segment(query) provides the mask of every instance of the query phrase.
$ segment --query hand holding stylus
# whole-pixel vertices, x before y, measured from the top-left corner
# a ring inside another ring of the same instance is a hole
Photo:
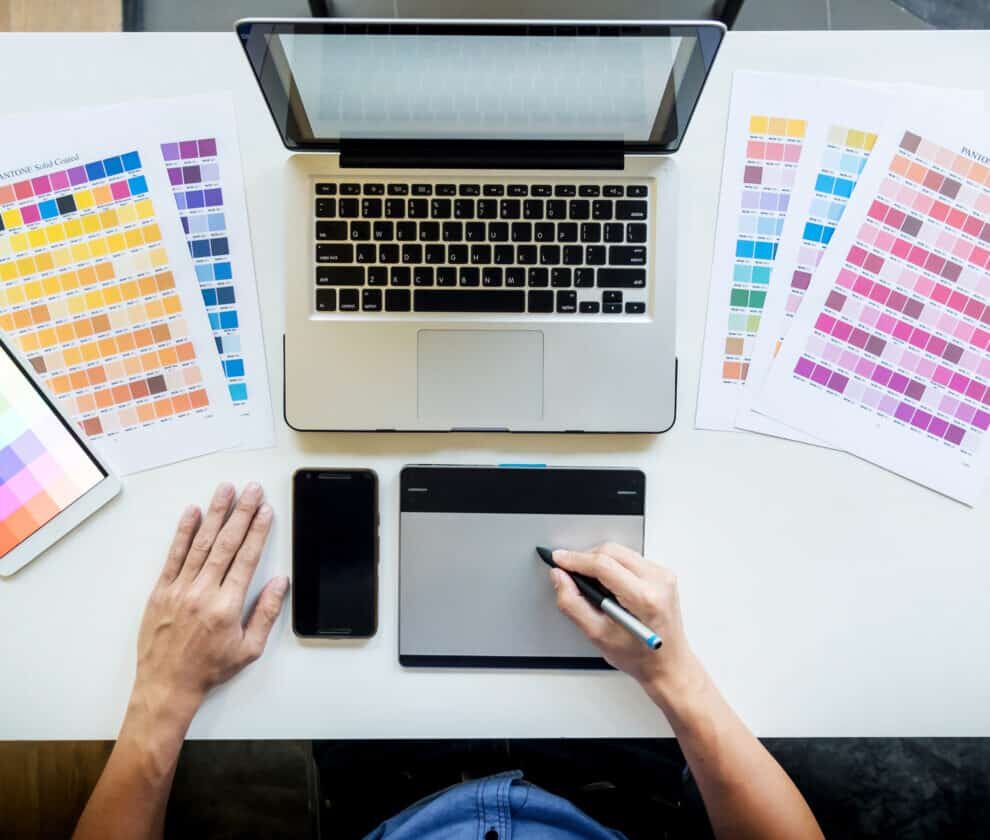
[[[634,677],[658,703],[699,668],[686,640],[681,618],[676,579],[671,571],[620,545],[606,544],[584,552],[554,550],[553,561],[561,568],[550,570],[559,609],[572,620],[602,652],[608,663]],[[659,652],[644,644],[642,640],[594,606],[583,596],[574,580],[560,569],[596,580],[608,589],[622,606],[663,639],[663,647]]]

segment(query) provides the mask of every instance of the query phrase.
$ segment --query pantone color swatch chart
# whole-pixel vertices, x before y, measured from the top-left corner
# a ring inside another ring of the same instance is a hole
[[[807,303],[802,306],[756,408],[965,501],[973,501],[983,481],[974,463],[986,459],[990,409],[990,160],[973,150],[990,135],[978,119],[982,132],[945,140],[946,128],[898,130],[867,171],[850,207],[841,242],[827,252]]]
[[[103,479],[102,473],[22,374],[5,351],[0,350],[0,558]]]
[[[237,294],[233,279],[228,228],[224,208],[223,189],[220,180],[220,165],[215,137],[164,143],[161,148],[194,267],[232,400],[235,406],[243,404],[248,398],[248,384],[241,347]]]
[[[764,74],[735,73],[734,78],[713,264],[701,382],[696,423],[700,428],[733,429],[739,393],[746,380],[781,235],[788,211],[807,126],[805,118],[806,102],[776,90],[775,81],[780,77]]]

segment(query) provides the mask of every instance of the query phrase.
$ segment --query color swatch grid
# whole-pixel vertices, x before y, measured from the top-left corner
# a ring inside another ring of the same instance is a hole
[[[802,232],[802,241],[797,253],[796,263],[789,279],[789,289],[779,343],[783,338],[789,321],[797,310],[823,254],[831,239],[876,140],[876,134],[835,125],[828,128],[826,145],[815,181],[811,203]]]
[[[787,211],[806,128],[805,120],[774,116],[752,115],[749,120],[749,132],[746,141],[745,165],[729,300],[729,312],[722,364],[722,381],[743,382],[747,379],[754,338],[758,331],[777,248]]]
[[[242,352],[237,295],[234,285],[227,220],[225,216],[216,138],[161,143],[161,149],[200,287],[231,398],[235,406],[245,403],[248,398],[248,386]]]
[[[0,188],[0,218],[5,228],[0,233],[0,328],[13,337],[67,412],[92,439],[204,409],[210,402],[201,374],[144,175],[140,155],[133,150]]]
[[[0,351],[0,558],[5,555],[100,481],[103,474],[66,429],[5,352]]]
[[[906,131],[832,288],[793,371],[803,381],[912,430],[936,444],[958,447],[965,454],[977,453],[990,426],[990,167]]]

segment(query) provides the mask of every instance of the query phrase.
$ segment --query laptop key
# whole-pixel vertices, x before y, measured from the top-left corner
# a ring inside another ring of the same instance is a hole
[[[424,242],[435,242],[440,240],[440,223],[432,221],[419,222],[419,239]]]
[[[597,273],[597,285],[601,288],[644,288],[646,284],[646,269],[604,268],[598,268]]]
[[[572,274],[571,269],[556,267],[551,270],[551,286],[555,288],[569,288],[572,284]]]
[[[601,224],[594,222],[587,222],[580,225],[580,240],[585,243],[597,243],[601,241]]]
[[[477,201],[477,218],[482,219],[496,219],[498,216],[498,202],[494,199],[482,199]]]
[[[318,221],[316,224],[316,238],[319,240],[334,240],[343,241],[348,239],[348,226],[347,222],[339,221]]]
[[[371,238],[371,223],[366,221],[353,221],[350,225],[350,239],[353,241],[369,241]]]
[[[532,313],[552,313],[554,305],[554,293],[548,290],[546,291],[528,291],[528,310]]]
[[[413,285],[418,287],[434,285],[434,269],[429,266],[416,266],[413,271]]]
[[[590,205],[589,201],[582,199],[577,199],[569,201],[569,217],[573,220],[587,220],[590,216]]]
[[[385,305],[386,311],[399,311],[406,312],[410,311],[411,305],[411,300],[410,290],[406,289],[387,289],[385,293]]]
[[[390,281],[392,286],[397,287],[406,287],[410,285],[411,279],[411,269],[407,266],[393,266],[390,271]]]
[[[502,268],[488,266],[482,269],[482,285],[489,288],[494,287],[501,287],[503,284]]]
[[[538,223],[534,225],[534,237],[537,242],[552,242],[555,238],[555,227],[553,223]]]
[[[331,196],[337,194],[337,184],[333,183],[316,183],[316,195]]]
[[[507,188],[507,194],[510,196],[525,196],[529,194],[528,185],[524,184],[509,184]]]
[[[315,204],[315,215],[319,218],[329,218],[336,215],[336,200],[331,198],[317,198]]]
[[[491,245],[472,245],[470,251],[470,260],[472,264],[490,264],[492,261],[492,250]]]
[[[550,200],[545,203],[546,213],[546,218],[549,219],[561,220],[566,218],[567,205],[566,201],[554,199]]]
[[[600,187],[597,185],[579,185],[578,191],[578,195],[582,197],[597,197],[600,193]]]
[[[383,203],[381,198],[363,198],[361,204],[362,216],[365,218],[380,218],[383,213]]]
[[[451,264],[462,265],[467,263],[469,258],[469,250],[467,245],[459,244],[453,244],[448,246],[448,255],[447,262]]]
[[[354,249],[352,245],[348,244],[317,244],[316,249],[316,261],[319,263],[350,263],[354,261]]]
[[[604,241],[608,243],[620,243],[624,241],[624,225],[620,223],[608,223],[604,225]]]
[[[482,222],[467,222],[465,225],[465,234],[464,239],[468,242],[483,242],[485,239],[485,231],[486,225]]]
[[[359,216],[360,206],[358,199],[354,198],[341,198],[338,203],[338,208],[339,216],[343,218],[356,218]]]
[[[558,197],[572,197],[576,195],[576,186],[569,184],[557,184],[554,189],[554,195]]]
[[[514,249],[512,245],[495,245],[493,248],[493,262],[497,265],[508,265],[515,262]]]
[[[593,219],[601,221],[606,221],[613,218],[613,202],[608,200],[596,200],[592,202],[591,215]]]
[[[362,310],[374,312],[381,311],[382,307],[382,290],[375,288],[371,289],[367,288],[362,290]]]
[[[409,193],[409,185],[405,183],[392,183],[387,185],[387,191],[389,195],[404,196]]]
[[[648,188],[644,185],[630,185],[627,187],[626,194],[631,198],[637,198],[646,197],[648,194]]]
[[[575,287],[584,288],[594,287],[594,270],[590,268],[582,267],[574,270],[574,283]]]
[[[603,303],[621,303],[623,300],[623,295],[622,291],[616,290],[607,290],[603,292],[602,297]]]
[[[373,239],[377,242],[388,242],[394,239],[394,224],[390,222],[377,221],[373,223]]]
[[[336,289],[318,289],[316,293],[316,310],[322,312],[331,312],[336,310],[337,306]]]
[[[364,183],[364,194],[367,195],[377,196],[384,195],[385,191],[385,185],[377,182]]]
[[[340,195],[360,195],[360,184],[354,183],[344,183],[340,185]]]
[[[463,239],[463,224],[460,222],[444,222],[442,225],[442,238],[444,242],[461,242]]]
[[[603,310],[605,314],[621,314],[622,310],[622,304],[618,303],[607,303],[603,305]]]
[[[528,266],[535,265],[538,261],[538,250],[536,245],[519,245],[516,250],[516,262],[520,265]]]
[[[495,243],[509,242],[510,230],[509,223],[505,222],[489,222],[488,227],[488,241]]]
[[[461,267],[459,271],[458,279],[460,287],[476,287],[480,285],[480,270],[476,267]]]
[[[543,201],[536,199],[528,199],[523,202],[523,218],[531,220],[539,220],[543,218],[544,212]]]
[[[556,309],[557,313],[572,314],[577,311],[577,293],[572,290],[561,290],[556,293]]]
[[[597,245],[589,245],[585,250],[585,263],[590,266],[602,266],[606,264],[607,260],[607,250],[605,246]]]
[[[538,197],[549,197],[552,193],[552,189],[550,185],[544,184],[537,184],[532,186],[531,191],[531,195]]]
[[[579,312],[583,314],[596,314],[600,312],[600,304],[595,301],[582,301],[579,306]]]
[[[361,264],[372,263],[376,261],[376,253],[377,249],[375,245],[371,243],[361,243],[356,246],[356,262]]]
[[[436,277],[438,286],[450,287],[458,285],[457,284],[456,268],[445,266],[437,269]]]
[[[626,314],[645,314],[645,302],[639,301],[635,302],[633,301],[625,302],[625,310]]]
[[[642,201],[621,200],[616,202],[616,213],[615,218],[619,220],[646,220],[648,211],[648,202]]]
[[[562,261],[564,265],[577,265],[583,262],[583,253],[584,249],[579,245],[566,245],[563,249]]]
[[[384,266],[370,266],[367,270],[367,283],[369,286],[378,287],[386,286],[388,282],[388,269]]]
[[[547,268],[530,268],[528,274],[528,285],[532,288],[542,288],[549,286],[549,273]]]
[[[511,238],[513,243],[527,243],[532,241],[532,224],[528,222],[514,222],[511,226]]]
[[[384,205],[384,214],[385,218],[404,218],[406,214],[406,200],[402,198],[390,198],[385,200]]]
[[[423,262],[423,247],[419,244],[403,244],[401,248],[401,263],[408,264],[419,263]]]
[[[475,216],[475,200],[458,198],[453,202],[453,215],[455,219],[473,219]]]
[[[478,196],[480,193],[480,186],[477,184],[461,184],[459,187],[459,194],[462,196]]]
[[[338,298],[340,311],[357,311],[359,304],[359,291],[356,289],[341,289]]]
[[[428,264],[440,264],[446,262],[446,250],[444,245],[430,244],[425,246],[425,262]]]
[[[631,243],[645,243],[647,240],[647,225],[644,223],[631,223],[627,225],[627,241]]]
[[[413,196],[429,196],[433,194],[433,184],[426,184],[420,183],[418,184],[413,184],[411,191]]]
[[[643,246],[613,246],[609,248],[609,265],[646,265],[646,248]]]
[[[384,243],[379,246],[379,262],[389,264],[398,263],[400,258],[400,246],[394,243]]]
[[[517,199],[502,199],[499,203],[499,214],[502,219],[514,220],[521,218],[521,202]]]
[[[396,223],[396,239],[401,242],[408,241],[415,241],[417,237],[417,226],[416,222],[408,221],[401,221]]]
[[[472,289],[468,290],[452,289],[423,289],[414,291],[415,312],[507,313],[523,313],[525,309],[525,292],[521,290],[501,289]]]
[[[504,185],[500,184],[485,184],[483,187],[483,195],[488,196],[502,196],[505,192]]]
[[[539,250],[540,252],[540,265],[552,265],[559,264],[561,260],[561,250],[559,245],[542,245]]]
[[[578,225],[573,222],[562,222],[557,225],[557,242],[562,243],[573,243],[578,241]]]
[[[430,201],[430,208],[431,216],[435,219],[449,219],[452,214],[452,203],[450,199],[446,198],[435,198]]]
[[[423,219],[428,218],[430,206],[429,201],[424,198],[410,198],[407,203],[407,216],[411,219]]]
[[[604,186],[603,191],[603,195],[607,197],[622,197],[624,194],[624,186],[613,184]]]
[[[508,287],[521,287],[525,286],[525,270],[520,267],[510,267],[505,269],[505,285]]]
[[[457,194],[456,185],[447,183],[437,184],[435,190],[437,196],[453,196]]]
[[[318,266],[316,272],[316,282],[318,286],[364,286],[365,268],[358,266]]]

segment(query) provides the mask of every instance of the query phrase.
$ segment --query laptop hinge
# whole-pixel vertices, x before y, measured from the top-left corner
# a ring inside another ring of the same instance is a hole
[[[340,148],[340,167],[345,168],[460,169],[621,170],[625,164],[622,143],[565,143],[545,141],[504,141],[342,140]]]

